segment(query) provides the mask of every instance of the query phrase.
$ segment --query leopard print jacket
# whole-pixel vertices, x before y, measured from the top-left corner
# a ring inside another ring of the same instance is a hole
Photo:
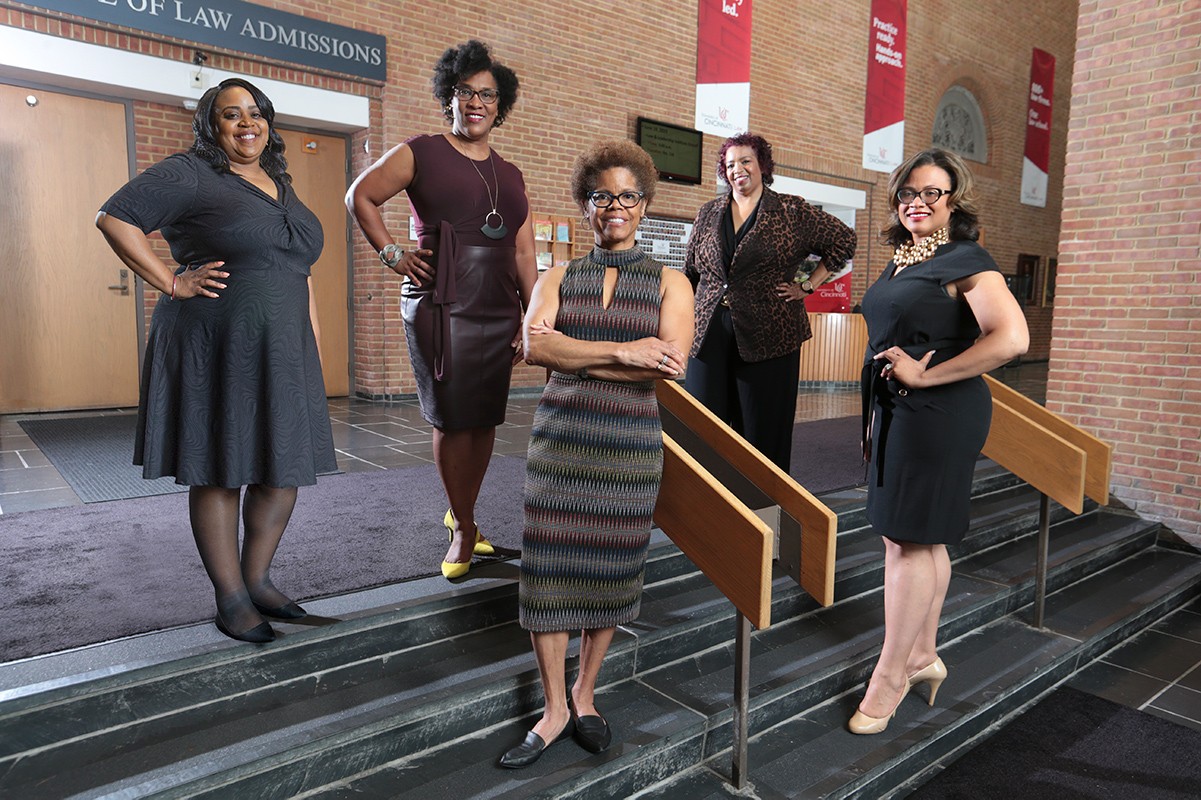
[[[826,267],[837,268],[853,257],[857,241],[855,232],[836,218],[806,203],[801,197],[778,194],[765,185],[755,226],[745,235],[734,253],[727,283],[722,264],[721,223],[731,199],[729,194],[706,203],[698,212],[686,253],[685,272],[694,284],[696,332],[690,355],[695,356],[702,344],[712,318],[724,294],[728,298],[739,355],[747,362],[757,362],[794,352],[813,334],[802,301],[786,302],[775,294],[774,286],[794,279],[798,267],[811,253],[820,255]]]

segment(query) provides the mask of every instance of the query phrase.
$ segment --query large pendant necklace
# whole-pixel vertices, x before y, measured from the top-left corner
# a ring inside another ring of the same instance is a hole
[[[502,239],[507,233],[507,229],[504,223],[503,216],[498,212],[499,190],[499,183],[493,157],[494,155],[490,148],[489,153],[489,162],[492,167],[493,179],[496,187],[494,196],[492,187],[485,178],[473,159],[463,154],[475,170],[485,185],[489,202],[492,210],[485,216],[485,223],[480,229],[484,236],[494,240]],[[497,221],[498,225],[491,225],[493,218]]]
[[[893,260],[898,270],[926,260],[931,257],[938,248],[949,241],[949,233],[948,228],[944,227],[935,232],[918,244],[907,243],[899,246],[894,252]]]

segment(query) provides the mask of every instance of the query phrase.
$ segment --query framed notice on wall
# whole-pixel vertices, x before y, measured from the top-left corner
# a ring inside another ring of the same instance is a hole
[[[683,269],[687,247],[693,225],[690,221],[646,215],[636,233],[636,241],[643,251],[666,266],[677,269]]]
[[[1041,305],[1046,306],[1054,305],[1055,287],[1057,272],[1057,258],[1048,258],[1042,281]]]
[[[1020,304],[1025,305],[1033,302],[1035,298],[1035,286],[1034,282],[1038,264],[1040,259],[1035,255],[1022,254],[1018,256],[1016,272],[1011,287]]]

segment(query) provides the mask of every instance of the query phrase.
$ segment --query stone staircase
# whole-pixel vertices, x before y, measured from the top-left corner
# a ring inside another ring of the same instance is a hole
[[[323,626],[280,625],[285,636],[265,648],[233,644],[157,663],[64,678],[6,693],[0,703],[0,797],[419,798],[729,798],[735,617],[731,606],[672,544],[659,536],[651,549],[641,618],[616,636],[601,677],[598,704],[615,728],[614,746],[595,756],[565,741],[526,771],[501,770],[494,761],[537,720],[542,698],[528,637],[516,624],[516,587],[511,580],[475,580],[429,595]],[[863,493],[854,489],[822,498],[840,515],[835,605],[822,609],[786,577],[774,582],[772,626],[752,638],[748,797],[902,797],[941,759],[955,755],[1097,657],[1201,593],[1201,556],[1157,544],[1158,525],[1092,506],[1077,518],[1054,505],[1045,629],[1028,625],[1033,592],[1038,494],[992,462],[981,461],[975,479],[972,530],[957,549],[939,647],[950,673],[932,709],[920,689],[906,699],[886,733],[854,737],[844,727],[861,694],[882,638],[882,547],[863,521]]]

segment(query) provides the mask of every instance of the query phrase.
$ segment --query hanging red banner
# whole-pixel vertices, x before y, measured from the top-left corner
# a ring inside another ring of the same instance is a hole
[[[904,148],[907,0],[872,0],[871,7],[865,105],[865,125],[862,166],[866,169],[889,173],[904,160]]]
[[[1046,206],[1051,138],[1051,123],[1055,56],[1034,47],[1032,54],[1026,136],[1022,176],[1021,203],[1041,207]]]
[[[697,79],[695,127],[701,131],[725,137],[746,131],[749,121],[750,63],[751,52],[752,0],[698,0]]]

